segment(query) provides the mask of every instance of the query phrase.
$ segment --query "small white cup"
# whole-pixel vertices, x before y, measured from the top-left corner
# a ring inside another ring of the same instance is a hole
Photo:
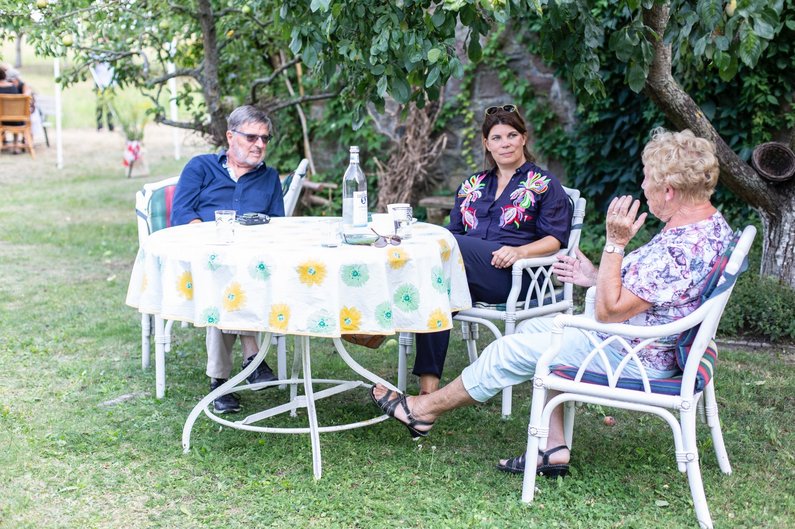
[[[394,224],[394,233],[402,238],[407,238],[411,237],[411,225],[413,222],[413,213],[412,206],[407,203],[396,203],[394,204],[388,204],[387,208]]]
[[[385,213],[379,214],[372,214],[372,219],[370,226],[374,231],[380,235],[386,236],[395,234],[395,226],[391,214]]]
[[[325,247],[336,247],[340,245],[341,241],[341,234],[342,224],[341,220],[329,220],[324,223],[321,234],[321,245]]]
[[[229,244],[234,242],[234,234],[236,214],[236,210],[216,210],[215,212],[216,234],[217,242],[224,244]]]

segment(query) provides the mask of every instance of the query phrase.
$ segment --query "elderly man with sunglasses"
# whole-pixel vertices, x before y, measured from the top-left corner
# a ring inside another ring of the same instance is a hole
[[[266,148],[273,134],[272,122],[264,112],[252,106],[240,106],[227,117],[228,129],[226,133],[228,148],[216,154],[203,154],[191,159],[181,173],[173,199],[171,225],[179,225],[197,222],[214,221],[216,210],[235,210],[238,214],[251,213],[262,213],[272,216],[284,216],[282,191],[278,172],[264,163]],[[232,367],[232,348],[239,334],[243,353],[243,369],[251,361],[258,351],[254,332],[221,330],[208,326],[206,340],[208,356],[207,373],[211,380],[211,390],[216,388],[230,378]],[[239,399],[235,394],[227,394],[213,401],[215,413],[237,412],[241,409]],[[269,366],[264,361],[248,378],[250,384],[276,380]]]

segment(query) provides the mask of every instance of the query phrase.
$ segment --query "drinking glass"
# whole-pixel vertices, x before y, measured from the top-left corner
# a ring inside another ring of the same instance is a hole
[[[216,210],[215,213],[216,233],[217,243],[228,244],[234,242],[234,231],[236,215],[236,210]]]
[[[411,238],[411,225],[413,222],[412,206],[407,203],[397,203],[395,204],[388,204],[387,207],[388,211],[392,218],[394,225],[394,233],[402,238]]]

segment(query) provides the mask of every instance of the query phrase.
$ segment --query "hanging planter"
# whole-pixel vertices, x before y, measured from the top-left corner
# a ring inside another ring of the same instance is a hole
[[[761,176],[771,182],[781,182],[791,179],[795,173],[795,153],[783,143],[775,142],[769,142],[757,146],[754,150],[752,156],[752,162],[754,167]]]

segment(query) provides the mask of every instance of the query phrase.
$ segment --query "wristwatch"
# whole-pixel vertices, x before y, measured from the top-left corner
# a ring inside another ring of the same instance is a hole
[[[619,255],[623,257],[625,255],[624,248],[613,244],[608,243],[604,248],[604,252],[609,253],[614,253]]]

